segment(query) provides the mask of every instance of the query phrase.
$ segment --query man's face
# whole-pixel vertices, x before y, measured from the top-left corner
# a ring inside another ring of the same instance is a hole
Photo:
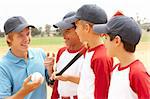
[[[76,45],[77,44],[81,43],[78,36],[75,31],[75,28],[70,28],[72,29],[63,30],[62,33],[63,31],[63,35],[65,42],[65,43],[68,48]]]
[[[11,43],[10,44],[11,49],[16,50],[14,51],[26,52],[28,50],[31,37],[31,32],[30,34],[31,30],[30,32],[29,28],[27,28],[23,29],[20,33],[14,33],[16,32],[8,34],[8,36],[7,41]]]

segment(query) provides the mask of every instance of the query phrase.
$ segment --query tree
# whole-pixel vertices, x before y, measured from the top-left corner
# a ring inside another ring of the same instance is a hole
[[[0,32],[0,37],[4,37],[5,36],[4,32],[1,32],[1,29]]]
[[[136,20],[139,25],[141,25],[141,19],[138,13],[136,13]]]
[[[51,25],[46,24],[45,27],[45,33],[48,35],[46,36],[50,36],[51,26]]]
[[[41,30],[40,30],[36,28],[32,28],[31,31],[32,31],[31,35],[34,36],[36,36],[41,34]]]
[[[41,37],[45,36],[44,35],[44,32],[42,32],[42,27],[39,27],[38,29],[40,33]]]

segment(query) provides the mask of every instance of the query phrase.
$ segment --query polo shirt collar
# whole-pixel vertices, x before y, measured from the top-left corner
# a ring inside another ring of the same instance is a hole
[[[6,55],[9,59],[11,62],[16,63],[21,62],[19,61],[24,60],[24,58],[20,58],[15,56],[11,51],[11,50],[10,48]],[[29,48],[28,53],[28,59],[30,59],[34,58],[34,56],[32,52],[31,52]]]

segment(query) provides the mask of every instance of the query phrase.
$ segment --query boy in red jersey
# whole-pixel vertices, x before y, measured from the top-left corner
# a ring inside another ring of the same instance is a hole
[[[92,29],[92,25],[95,24],[103,24],[107,22],[107,16],[104,10],[97,6],[92,4],[86,4],[79,8],[75,15],[73,17],[66,19],[66,22],[75,22],[76,24],[76,31],[78,35],[81,42],[87,42],[89,48],[86,54],[85,55],[85,60],[84,60],[80,78],[80,80],[78,88],[78,98],[81,99],[107,99],[108,93],[109,84],[110,80],[110,72],[112,65],[113,67],[113,62],[112,58],[108,57],[106,54],[106,49],[102,42],[101,43],[99,35],[95,33]]]
[[[63,20],[74,15],[75,13],[76,12],[72,11],[70,12],[69,12],[64,16],[62,21],[60,21],[53,25],[55,28],[59,28],[60,29],[62,34],[63,34],[64,41],[66,46],[59,49],[58,54],[57,52],[56,63],[56,71],[57,73],[61,71],[78,53],[78,52],[82,50],[83,46],[83,45],[80,41],[78,36],[75,31],[75,23],[67,23]],[[51,99],[59,99],[57,98],[64,99],[77,99],[77,91],[78,85],[80,78],[80,73],[82,68],[82,64],[84,60],[83,54],[82,56],[73,63],[61,76],[55,76],[54,78],[55,80],[52,93]],[[53,71],[51,71],[50,76]],[[55,73],[54,73],[51,75],[55,75]]]
[[[109,21],[107,24],[104,24],[94,25],[93,28],[94,31],[100,34],[105,33],[105,44],[107,49],[107,53],[111,56],[113,57],[117,57],[120,61],[120,63],[116,65],[113,69],[113,71],[110,86],[109,90],[108,99],[150,99],[150,77],[146,71],[142,62],[135,57],[134,53],[136,49],[136,45],[139,43],[141,36],[141,30],[140,28],[133,18],[121,15],[117,16],[113,16]]]

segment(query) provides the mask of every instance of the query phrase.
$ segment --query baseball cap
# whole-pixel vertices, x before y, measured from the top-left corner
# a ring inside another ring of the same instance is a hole
[[[63,17],[62,21],[59,22],[53,25],[53,27],[63,29],[61,30],[69,29],[75,26],[74,24],[67,22],[64,21],[65,19],[70,17],[76,14],[74,13],[76,12],[72,11],[68,13]]]
[[[75,15],[69,18],[65,19],[66,22],[72,22],[70,23],[75,22],[79,19],[82,20],[83,20],[96,24],[102,24],[107,22],[107,16],[104,10],[98,6],[94,4],[86,4],[82,6],[77,10],[77,11]]]
[[[32,25],[29,25],[25,19],[21,16],[15,16],[10,18],[5,22],[4,26],[4,30],[6,35],[11,32],[21,32],[24,28],[29,27],[36,28]]]
[[[113,16],[108,22],[107,24],[96,24],[93,26],[93,30],[97,33],[99,34],[104,33],[111,34],[115,36],[115,35],[119,35],[123,41],[125,41],[129,43],[130,44],[134,45],[138,44],[139,41],[141,37],[141,29],[137,23],[133,18],[125,16]]]

